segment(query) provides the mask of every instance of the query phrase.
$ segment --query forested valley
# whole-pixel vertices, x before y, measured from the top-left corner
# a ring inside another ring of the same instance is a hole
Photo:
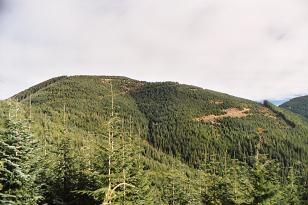
[[[62,76],[44,82],[26,90],[6,100],[0,102],[0,205],[34,205],[38,204],[63,205],[183,205],[187,204],[196,205],[207,204],[235,205],[308,204],[308,122],[305,117],[274,105],[266,100],[263,104],[200,88],[171,82],[153,83],[138,81],[123,77],[105,76]]]

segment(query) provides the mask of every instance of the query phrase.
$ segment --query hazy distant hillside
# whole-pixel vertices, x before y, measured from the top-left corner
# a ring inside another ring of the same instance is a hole
[[[308,96],[301,96],[303,97],[299,97],[292,99],[289,101],[281,105],[281,107],[285,108],[293,112],[301,115],[307,118],[308,118]]]

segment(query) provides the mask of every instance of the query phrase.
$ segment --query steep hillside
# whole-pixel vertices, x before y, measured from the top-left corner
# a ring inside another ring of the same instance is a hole
[[[98,205],[102,202],[100,197],[79,193],[86,190],[89,192],[99,189],[105,177],[99,178],[93,178],[98,165],[103,163],[100,158],[100,147],[104,147],[108,146],[105,140],[102,131],[109,119],[99,119],[103,123],[91,131],[91,127],[83,126],[80,128],[74,123],[69,122],[74,115],[65,111],[68,123],[66,125],[63,120],[64,113],[64,109],[54,110],[46,112],[38,107],[38,105],[32,104],[31,115],[31,119],[29,119],[30,113],[29,107],[30,103],[25,99],[23,104],[11,100],[5,101],[0,101],[0,138],[2,141],[2,134],[5,130],[9,119],[19,119],[25,122],[29,126],[28,122],[31,122],[31,129],[38,144],[38,148],[36,152],[37,156],[31,159],[36,167],[38,163],[40,168],[34,172],[38,174],[37,183],[41,183],[41,193],[44,199],[37,204],[45,204],[58,205],[74,204],[78,205],[89,204]],[[140,202],[134,204],[158,204],[166,205],[172,203],[172,200],[177,200],[179,204],[188,204],[188,199],[184,194],[198,193],[191,199],[196,204],[202,204],[202,198],[200,189],[205,190],[205,185],[200,184],[200,180],[206,180],[206,174],[198,170],[193,169],[180,161],[154,148],[141,138],[142,134],[137,133],[141,135],[132,134],[135,138],[130,141],[133,150],[139,150],[142,146],[142,156],[138,156],[144,170],[140,180],[149,180],[149,184],[144,184],[151,187],[147,197],[153,200],[148,203]],[[125,127],[129,132],[132,119],[129,114]],[[141,132],[138,125],[134,122],[136,128],[134,132]],[[177,186],[177,191],[172,190],[171,183]],[[3,178],[0,178],[0,189],[2,192],[2,183]],[[0,194],[0,205],[3,202],[2,193]],[[0,142],[0,157],[3,151]],[[0,165],[0,175],[2,177],[2,170]],[[68,150],[62,146],[69,146]],[[3,159],[1,157],[0,163],[1,165]],[[63,181],[66,177],[68,182]],[[105,108],[109,110],[109,105]],[[14,173],[10,178],[14,178]],[[70,184],[68,186],[64,185],[66,183]],[[19,191],[17,195],[22,195]],[[65,171],[66,168],[69,172]]]
[[[303,97],[299,97],[292,99],[289,101],[281,105],[280,107],[287,109],[293,112],[301,115],[307,118],[308,118],[308,96],[301,96]]]
[[[254,102],[207,90],[190,86],[173,83],[149,83],[132,93],[140,110],[144,113],[149,123],[148,139],[150,143],[166,152],[175,156],[180,156],[191,165],[198,166],[205,156],[216,155],[222,158],[225,152],[234,157],[243,160],[249,159],[255,153],[254,146],[258,140],[260,134],[264,139],[263,152],[268,154],[272,157],[284,162],[286,166],[290,165],[292,158],[298,160],[307,160],[307,150],[307,135],[308,131],[306,125],[301,124],[296,127],[272,109],[271,107],[262,105]]]
[[[107,149],[108,143],[105,138],[112,132],[116,138],[125,135],[129,135],[129,145],[134,150],[142,150],[142,155],[137,158],[142,161],[147,179],[153,188],[151,195],[155,195],[156,204],[273,204],[269,202],[261,202],[258,194],[263,193],[265,198],[266,192],[258,181],[261,167],[269,166],[265,173],[272,175],[261,181],[275,188],[278,201],[283,199],[284,186],[289,183],[290,167],[295,168],[304,185],[307,181],[308,147],[308,123],[296,115],[266,102],[262,104],[197,87],[170,82],[152,83],[138,81],[123,77],[105,76],[78,76],[68,77],[64,76],[47,81],[15,95],[10,101],[0,102],[1,126],[7,120],[9,111],[23,110],[20,116],[30,122],[29,129],[33,131],[40,145],[40,153],[44,155],[43,165],[45,169],[39,175],[44,183],[44,202],[52,204],[69,204],[55,202],[55,198],[71,201],[70,204],[98,204],[100,198],[84,197],[84,190],[101,190],[102,179],[96,176],[105,177],[106,171],[99,175],[97,170],[103,169],[100,164],[107,161],[106,155],[101,155],[101,149]],[[69,143],[69,152],[74,165],[69,168],[73,174],[68,181],[73,180],[67,191],[62,191],[54,178],[57,177],[61,160],[66,156],[58,153]],[[273,159],[279,161],[279,169],[269,161],[260,166],[261,155],[266,159]],[[110,132],[110,123],[112,128],[120,130]],[[117,124],[113,127],[113,118]],[[104,156],[102,161],[97,156]],[[143,202],[135,204],[148,204]],[[124,139],[118,143],[124,143]]]
[[[111,101],[111,83],[113,87],[115,109],[117,113],[127,121],[132,121],[135,130],[139,130],[151,145],[171,155],[179,157],[188,164],[197,167],[205,160],[205,156],[217,155],[222,158],[225,152],[234,157],[243,160],[247,160],[255,153],[254,146],[259,139],[260,134],[264,139],[263,152],[284,163],[286,167],[298,160],[307,162],[308,157],[307,148],[308,134],[307,123],[301,123],[289,120],[273,110],[274,106],[265,106],[251,101],[196,87],[169,82],[163,83],[145,83],[122,77],[94,76],[78,76],[74,77],[63,77],[48,81],[32,88],[13,97],[25,104],[29,103],[31,93],[32,106],[36,110],[49,117],[51,121],[57,123],[61,117],[64,106],[68,115],[68,122],[70,127],[75,127],[84,131],[94,133],[98,131],[103,123],[109,117]],[[293,115],[288,112],[288,116]]]

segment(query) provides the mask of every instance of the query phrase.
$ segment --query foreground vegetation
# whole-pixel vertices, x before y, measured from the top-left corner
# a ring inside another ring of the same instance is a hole
[[[307,122],[299,117],[267,103],[263,105],[223,94],[174,83],[146,83],[118,77],[61,77],[41,84],[13,97],[20,102],[11,100],[0,103],[1,108],[0,133],[1,142],[0,147],[1,164],[0,173],[0,204],[228,204],[305,204],[307,200]],[[251,112],[244,118],[225,118],[215,122],[198,122],[195,118],[215,114],[223,114],[224,110],[233,107],[240,109],[249,108]]]

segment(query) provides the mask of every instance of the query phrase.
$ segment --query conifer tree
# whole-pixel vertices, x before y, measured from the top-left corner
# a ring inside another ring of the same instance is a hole
[[[269,159],[266,155],[260,153],[261,147],[263,143],[263,137],[259,134],[259,140],[256,146],[256,153],[254,159],[254,163],[251,172],[253,176],[254,192],[254,197],[253,204],[266,204],[277,203],[276,199],[279,193],[280,185],[278,177],[279,175],[279,167],[277,163],[273,160]]]
[[[236,205],[243,204],[251,204],[253,200],[253,194],[254,188],[252,183],[250,180],[249,170],[245,164],[237,161],[238,160],[232,160],[232,166],[226,168],[226,172],[224,176],[218,180],[218,183],[215,183],[215,189],[211,191],[218,197],[222,204],[232,204]]]
[[[122,204],[131,204],[131,203],[139,205],[150,205],[154,203],[152,195],[152,190],[150,181],[149,181],[147,173],[145,172],[144,167],[142,160],[141,154],[142,150],[140,146],[137,145],[137,141],[142,139],[138,136],[132,136],[132,128],[130,127],[129,133],[122,132],[121,141],[122,163],[118,165],[122,171],[123,175],[122,176],[122,182],[125,185],[117,192],[121,196],[118,201]],[[133,185],[127,189],[125,183]]]
[[[302,203],[301,198],[301,193],[303,188],[300,186],[296,172],[292,166],[289,170],[287,178],[287,183],[283,188],[283,192],[282,197],[280,201],[280,204],[286,204],[295,205],[300,204]]]
[[[145,194],[149,188],[148,182],[143,171],[143,167],[140,160],[140,152],[142,151],[134,148],[137,144],[132,135],[133,131],[131,126],[132,122],[129,122],[129,132],[126,131],[123,119],[117,116],[114,109],[114,98],[113,87],[111,83],[111,113],[109,121],[105,125],[102,130],[101,139],[98,143],[98,155],[95,163],[96,177],[100,188],[92,192],[87,192],[105,205],[110,205],[114,203],[127,204],[151,204],[147,194]]]
[[[55,149],[51,151],[57,156],[56,161],[54,168],[54,174],[53,179],[54,183],[52,187],[53,189],[52,193],[56,194],[53,199],[53,203],[61,205],[64,204],[81,204],[83,197],[76,192],[80,189],[80,183],[84,183],[85,186],[88,182],[88,178],[81,170],[85,167],[83,163],[74,150],[75,149],[73,141],[67,127],[67,119],[66,106],[64,106],[63,115],[63,123],[64,127],[61,138],[57,143]]]
[[[37,190],[35,182],[35,178],[36,178],[34,170],[36,169],[32,160],[34,151],[36,147],[36,144],[31,133],[29,131],[28,127],[23,121],[9,118],[6,123],[6,130],[0,134],[0,157],[3,162],[3,168],[0,172],[0,182],[2,185],[2,190],[0,194],[0,204],[36,204],[40,197],[39,191]]]
[[[162,189],[162,197],[164,201],[168,204],[173,205],[177,205],[192,204],[194,200],[198,205],[198,201],[197,203],[194,198],[194,194],[192,190],[191,191],[192,187],[189,186],[189,179],[185,178],[182,177],[182,176],[177,170],[176,166],[173,163],[169,172],[165,178],[164,183]]]

